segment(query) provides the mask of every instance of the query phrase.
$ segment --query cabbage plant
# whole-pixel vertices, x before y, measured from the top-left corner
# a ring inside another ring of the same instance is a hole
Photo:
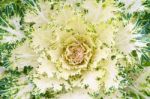
[[[2,0],[0,5],[0,72],[0,98],[5,99],[80,99],[150,99],[150,18],[150,0],[20,0],[4,1]]]

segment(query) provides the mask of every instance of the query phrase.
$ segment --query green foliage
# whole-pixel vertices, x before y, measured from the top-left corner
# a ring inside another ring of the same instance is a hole
[[[145,0],[143,4],[144,5],[149,8],[150,6],[150,0]]]
[[[148,48],[144,48],[142,51],[143,55],[142,53],[141,60],[141,65],[144,66],[150,66],[150,47],[146,47]]]
[[[13,50],[16,46],[16,44],[11,44],[5,43],[7,44],[0,44],[0,66],[2,66],[6,68],[10,66],[10,63],[8,59],[11,55],[10,52],[11,54],[12,48]]]
[[[149,72],[150,68],[146,67],[148,68],[143,69],[145,70],[140,73],[137,74],[139,75],[135,77],[137,78],[134,78],[131,85],[129,86],[126,87],[128,88],[125,88],[123,94],[124,92],[124,96],[125,98],[140,99],[149,99],[150,95],[150,75],[149,77],[150,73],[150,70]]]
[[[19,88],[19,86],[17,86],[17,84],[18,80],[17,80],[20,75],[20,73],[16,71],[12,71],[11,70],[7,71],[7,74],[5,75],[6,76],[1,79],[0,80],[0,97],[4,99],[8,99],[14,95],[16,92],[17,94],[17,92]]]
[[[23,27],[21,25],[23,21],[22,19],[24,10],[24,8],[18,4],[12,3],[9,4],[5,6],[6,7],[0,9],[0,13],[1,11],[0,16],[0,42],[4,41],[2,42],[6,43],[8,43],[6,42],[12,43],[12,42],[20,40],[21,37],[23,37],[23,33],[22,35],[20,31],[24,31],[20,29]],[[7,39],[11,39],[12,41],[7,40]]]
[[[40,95],[49,99],[55,98],[57,94],[57,92],[55,92],[51,89],[47,89],[47,91],[43,94]]]
[[[29,72],[32,71],[33,67],[29,66],[25,66],[23,70],[23,73],[27,75],[28,75]]]
[[[24,9],[20,6],[18,4],[12,3],[10,4],[5,6],[5,8],[1,9],[0,10],[1,11],[0,16],[0,25],[5,26],[7,26],[14,27],[10,25],[12,24],[9,23],[10,18],[20,16],[20,17],[24,15],[23,14]]]
[[[37,92],[32,92],[31,97],[31,99],[39,99],[43,98],[50,99],[57,99],[56,96],[57,98],[57,94],[60,92],[56,92],[51,89],[47,89],[45,93],[41,93],[37,91],[39,90],[33,90]]]
[[[8,5],[12,3],[20,4],[21,3],[20,0],[0,0],[0,8],[3,8]]]

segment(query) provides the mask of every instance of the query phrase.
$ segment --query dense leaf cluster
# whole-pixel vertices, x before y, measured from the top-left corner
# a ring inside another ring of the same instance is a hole
[[[141,49],[134,51],[131,55],[137,59],[137,52],[141,53],[141,56],[139,60],[139,64],[138,64],[132,68],[125,68],[121,66],[120,67],[121,72],[119,73],[126,79],[122,80],[122,84],[126,85],[127,87],[120,88],[123,94],[123,98],[126,99],[130,98],[137,99],[148,99],[149,96],[150,98],[150,77],[148,76],[145,77],[144,82],[139,82],[141,85],[139,89],[138,87],[136,92],[135,89],[135,85],[136,81],[140,75],[145,73],[145,69],[143,68],[149,68],[150,64],[150,0],[144,0],[146,1],[142,3],[147,9],[143,11],[132,13],[134,14],[126,13],[122,13],[124,17],[120,20],[128,20],[132,19],[132,20],[136,21],[136,26],[140,27],[139,34],[143,35],[141,36],[136,39],[146,43],[147,43],[147,46]],[[17,80],[20,76],[21,75],[28,75],[28,73],[32,71],[32,67],[28,66],[25,67],[23,71],[11,70],[9,60],[8,58],[11,56],[11,51],[18,45],[22,43],[25,39],[20,40],[22,41],[18,41],[10,43],[11,42],[6,43],[2,43],[0,42],[0,66],[6,68],[5,74],[4,76],[0,78],[0,98],[5,99],[10,99],[10,97],[14,97],[14,94],[17,93],[21,85],[17,85],[18,80]],[[3,39],[4,36],[8,36],[10,34],[5,30],[1,29],[1,26],[4,26],[9,27],[13,29],[16,28],[10,23],[9,22],[9,18],[15,17],[17,16],[21,17],[20,24],[22,24],[25,11],[25,9],[31,9],[31,7],[34,7],[37,0],[0,0],[0,40]],[[31,93],[32,98],[35,99],[40,99],[40,97],[54,98],[52,97],[54,97],[56,93],[50,90],[49,90],[42,94],[35,93]],[[123,9],[124,5],[120,3],[117,5]],[[101,0],[97,0],[98,3]]]

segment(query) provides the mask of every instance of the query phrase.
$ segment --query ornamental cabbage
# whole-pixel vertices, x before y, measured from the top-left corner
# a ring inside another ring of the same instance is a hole
[[[0,66],[3,66],[0,69],[0,97],[4,98],[21,99],[71,99],[69,98],[76,99],[119,99],[123,98],[148,99],[150,96],[149,76],[150,72],[149,68],[150,64],[150,50],[149,41],[150,34],[149,25],[145,26],[145,20],[148,20],[148,25],[150,21],[146,16],[150,16],[149,12],[149,1],[145,0],[130,0],[132,1],[124,0],[22,0],[18,2],[14,1],[2,8],[0,16]]]

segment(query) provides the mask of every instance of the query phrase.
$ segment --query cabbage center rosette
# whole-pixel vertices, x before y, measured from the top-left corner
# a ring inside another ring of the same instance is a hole
[[[65,49],[66,50],[64,54],[64,57],[67,62],[69,62],[70,65],[77,65],[83,63],[84,59],[85,49],[83,45],[82,44],[74,43],[70,45],[68,45],[70,46]]]
[[[62,63],[66,63],[61,65],[65,67],[64,68],[68,69],[72,69],[87,68],[89,62],[92,55],[92,49],[93,49],[91,45],[89,44],[91,43],[86,42],[89,40],[86,38],[88,36],[84,37],[79,35],[75,35],[74,37],[72,34],[72,36],[68,38],[68,39],[63,42],[65,44],[61,44],[65,46],[63,47],[62,52],[62,59],[64,62]]]

